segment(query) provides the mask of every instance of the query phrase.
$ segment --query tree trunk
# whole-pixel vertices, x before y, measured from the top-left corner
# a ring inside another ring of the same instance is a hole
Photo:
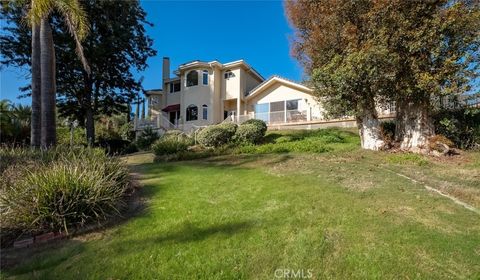
[[[95,131],[93,114],[92,93],[92,83],[89,77],[85,76],[85,91],[86,101],[85,103],[87,107],[86,108],[86,132],[87,142],[89,146],[93,146],[95,141]]]
[[[41,116],[41,79],[40,56],[40,26],[37,24],[32,26],[32,48],[31,69],[32,77],[31,86],[32,90],[31,121],[31,127],[30,136],[31,134],[30,145],[35,148],[40,147],[41,143],[41,123],[42,125]]]
[[[361,147],[364,149],[375,150],[379,150],[383,148],[385,143],[382,138],[380,127],[380,122],[377,117],[374,109],[366,111],[362,114],[356,117],[357,125],[359,130],[359,134],[361,139]]]
[[[397,136],[396,139],[399,140],[401,149],[416,152],[426,152],[428,149],[429,138],[434,135],[434,129],[433,122],[430,116],[428,101],[406,101],[399,104],[400,114],[397,114],[397,121],[398,127],[396,131]]]
[[[42,18],[40,25],[40,43],[41,51],[40,55],[41,79],[41,118],[42,122],[41,129],[41,146],[44,148],[48,148],[56,144],[56,96],[55,63],[55,55],[52,31],[49,23],[48,18]]]

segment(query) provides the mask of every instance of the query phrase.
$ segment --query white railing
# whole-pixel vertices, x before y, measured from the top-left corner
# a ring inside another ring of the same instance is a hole
[[[175,124],[170,122],[170,120],[161,114],[157,114],[159,115],[154,116],[150,119],[139,119],[135,118],[134,121],[134,129],[137,130],[142,130],[148,127],[152,128],[153,129],[162,129],[167,130],[176,129],[180,129],[180,125],[177,123]]]
[[[268,124],[287,123],[292,123],[305,122],[310,120],[310,119],[307,114],[306,110],[302,111],[296,110],[289,110],[285,111],[272,112],[260,113],[255,113],[254,118],[256,119],[260,119],[264,121]]]

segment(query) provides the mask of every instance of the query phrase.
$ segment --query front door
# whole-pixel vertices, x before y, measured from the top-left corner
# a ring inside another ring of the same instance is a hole
[[[179,120],[180,115],[180,111],[172,111],[170,112],[169,113],[169,122],[176,125],[177,123],[178,118]]]

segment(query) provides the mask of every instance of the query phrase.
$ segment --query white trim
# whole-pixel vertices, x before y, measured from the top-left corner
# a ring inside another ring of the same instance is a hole
[[[294,88],[298,89],[305,92],[309,94],[313,93],[313,90],[305,86],[285,79],[278,77],[274,76],[264,83],[258,87],[253,89],[246,98],[246,100],[248,100],[273,84],[278,82],[291,87]]]

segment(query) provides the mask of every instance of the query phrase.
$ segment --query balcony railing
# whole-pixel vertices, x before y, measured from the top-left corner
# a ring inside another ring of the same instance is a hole
[[[270,112],[262,113],[255,113],[253,117],[257,119],[259,119],[264,120],[267,124],[288,123],[292,123],[305,122],[309,120],[306,109],[302,111],[298,110],[289,110],[285,111]]]

